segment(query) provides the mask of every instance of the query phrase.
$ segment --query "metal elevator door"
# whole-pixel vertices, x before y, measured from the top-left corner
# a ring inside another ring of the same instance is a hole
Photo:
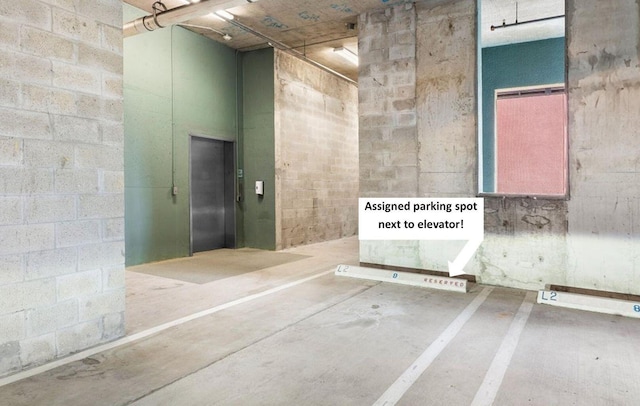
[[[192,252],[198,252],[212,250],[220,248],[233,248],[235,244],[235,224],[234,201],[235,190],[234,179],[234,150],[233,143],[199,137],[192,136],[190,148],[191,153],[190,174],[191,230]]]

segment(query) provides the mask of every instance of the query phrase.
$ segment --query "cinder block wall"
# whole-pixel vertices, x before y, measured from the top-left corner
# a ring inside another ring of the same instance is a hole
[[[355,86],[326,72],[281,51],[275,51],[275,154],[276,176],[276,233],[277,249],[335,239],[357,234],[358,160],[358,92]]]
[[[20,370],[124,335],[123,139],[122,114],[122,3],[115,0],[104,0],[99,2],[42,0],[1,1],[0,6],[0,375]]]
[[[404,4],[382,10],[361,14],[359,18],[359,88],[359,172],[361,197],[419,197],[419,149],[416,102],[416,10],[413,4]],[[421,268],[419,241],[360,241],[360,261],[365,264],[370,263],[416,268]]]
[[[375,12],[361,14],[359,18],[359,109],[360,193],[362,197],[387,197],[393,195],[418,196],[418,154],[419,148],[417,128],[416,103],[416,14],[413,4],[406,4]]]

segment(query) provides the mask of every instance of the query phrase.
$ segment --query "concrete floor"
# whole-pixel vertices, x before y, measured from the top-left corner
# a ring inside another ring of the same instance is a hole
[[[377,404],[430,405],[637,405],[640,401],[640,324],[639,320],[532,304],[535,295],[524,291],[473,285],[467,295],[333,276],[330,272],[338,263],[358,264],[358,241],[351,238],[287,250],[310,258],[200,285],[128,271],[127,334],[136,340],[34,376],[0,387],[0,405],[371,405]],[[152,335],[148,329],[176,320]],[[187,318],[198,311],[200,317]]]

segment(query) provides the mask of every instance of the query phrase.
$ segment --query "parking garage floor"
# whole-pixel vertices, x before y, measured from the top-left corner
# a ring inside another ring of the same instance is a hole
[[[81,353],[81,358],[29,377],[29,371],[11,379],[0,379],[0,405],[370,405],[637,405],[640,398],[640,320],[539,305],[535,304],[535,292],[471,284],[470,292],[464,294],[335,276],[333,272],[338,264],[358,264],[358,240],[349,238],[291,249],[285,253],[297,255],[292,261],[199,284],[155,275],[152,269],[130,268],[127,273],[127,337],[112,344]],[[189,261],[182,261],[180,266],[188,270]]]

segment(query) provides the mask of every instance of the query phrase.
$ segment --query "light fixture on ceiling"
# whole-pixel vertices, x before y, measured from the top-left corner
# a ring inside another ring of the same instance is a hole
[[[219,10],[214,13],[219,17],[225,20],[229,21],[234,19],[234,15],[225,10]]]
[[[222,36],[222,37],[225,41],[229,41],[232,40],[232,36],[231,36],[227,33],[219,31],[213,28],[207,26],[197,25],[185,23],[180,23],[176,25],[178,25],[184,27],[186,27],[197,28],[214,32]]]
[[[358,55],[346,48],[341,46],[342,47],[338,47],[334,48],[333,52],[339,55],[346,60],[354,64],[354,65],[358,65]]]

